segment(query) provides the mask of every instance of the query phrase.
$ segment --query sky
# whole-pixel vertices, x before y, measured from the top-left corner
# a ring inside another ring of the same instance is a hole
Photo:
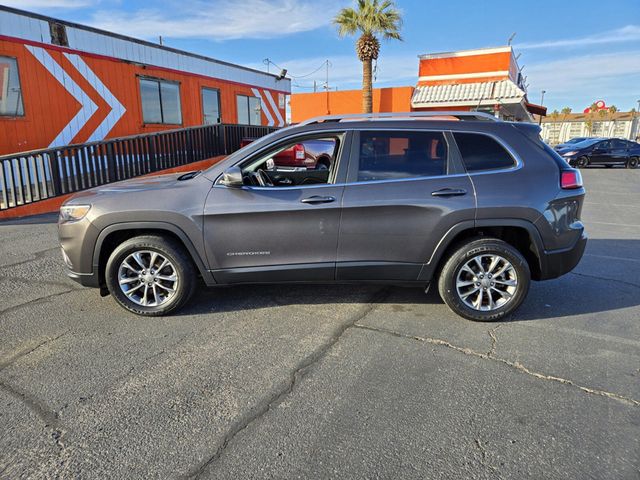
[[[551,110],[567,106],[579,112],[599,98],[625,111],[637,106],[640,99],[640,0],[539,0],[535,1],[499,0],[395,0],[403,15],[402,41],[383,41],[374,87],[416,85],[419,54],[506,45],[515,32],[512,43],[527,81],[529,100],[539,104],[542,90],[546,91],[543,103]],[[314,81],[319,88],[326,82],[325,60],[329,61],[329,87],[341,89],[361,88],[361,65],[354,52],[355,38],[340,38],[332,21],[339,9],[354,4],[349,0],[0,0],[3,4],[152,41],[162,36],[165,45],[266,71],[265,59],[269,59],[271,73],[285,67],[292,78],[292,91],[297,92],[312,92]]]

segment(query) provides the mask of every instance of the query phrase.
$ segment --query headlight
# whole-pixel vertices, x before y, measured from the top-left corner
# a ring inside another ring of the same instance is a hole
[[[90,205],[64,205],[60,208],[59,219],[59,223],[65,223],[76,222],[84,218],[89,211],[91,207]]]
[[[563,156],[572,156],[578,153],[577,151],[570,151],[566,152],[560,154]]]

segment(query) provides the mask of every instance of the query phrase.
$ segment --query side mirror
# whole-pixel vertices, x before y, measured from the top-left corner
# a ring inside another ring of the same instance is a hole
[[[222,179],[222,184],[228,187],[240,187],[244,185],[243,177],[241,168],[237,166],[233,166],[224,171]]]

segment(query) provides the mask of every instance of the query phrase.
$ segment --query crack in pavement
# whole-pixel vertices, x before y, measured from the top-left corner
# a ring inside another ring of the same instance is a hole
[[[55,337],[48,337],[44,340],[32,347],[28,347],[15,353],[12,355],[4,359],[0,359],[0,372],[14,363],[21,358],[26,356],[37,350],[42,347],[50,343],[55,341],[69,333],[70,330],[66,330]]]
[[[573,271],[568,274],[600,280],[605,281],[610,281],[619,283],[624,285],[631,286],[636,288],[640,288],[640,284],[638,284],[608,277],[605,277],[587,274],[586,274]]]
[[[27,277],[23,277],[10,275],[4,275],[0,274],[0,280],[6,280],[28,284],[34,284],[54,286],[61,287],[71,288],[74,284],[69,281],[68,282],[62,281],[47,280],[37,279]],[[81,290],[85,288],[72,288],[75,290]]]
[[[0,270],[6,269],[8,268],[17,266],[32,262],[40,259],[46,257],[46,254],[55,251],[60,251],[60,247],[58,246],[56,247],[52,247],[48,249],[40,251],[34,253],[32,257],[12,264],[0,265]]]
[[[488,460],[488,452],[482,442],[479,438],[475,438],[475,443],[479,450],[481,455],[480,464],[484,467],[488,468],[494,472],[496,472],[497,468],[489,463]]]
[[[0,315],[4,315],[21,309],[27,306],[40,304],[48,302],[50,299],[70,293],[79,291],[84,290],[81,288],[73,288],[71,289],[37,298],[17,305],[12,306],[0,311]]]
[[[491,345],[489,351],[487,352],[487,356],[491,356],[495,354],[495,352],[497,345],[498,340],[495,334],[496,331],[504,325],[501,324],[492,329],[488,331],[488,335],[490,336],[491,340]]]
[[[60,461],[60,465],[66,465],[66,458],[68,454],[63,438],[66,432],[60,426],[58,413],[39,400],[37,397],[15,386],[11,385],[4,380],[0,380],[0,390],[13,397],[24,405],[44,422],[45,428],[49,429],[51,437],[59,451],[60,455],[66,457]],[[50,337],[32,347],[19,351],[5,359],[0,361],[0,372],[9,367],[22,358],[27,356],[48,344],[55,341],[68,334],[70,330],[67,330],[54,337]]]
[[[261,418],[275,406],[279,404],[291,393],[304,375],[316,364],[325,357],[328,351],[337,343],[347,330],[351,328],[371,313],[379,303],[388,297],[390,290],[386,288],[374,293],[366,303],[366,307],[349,319],[338,328],[327,341],[301,361],[291,373],[285,386],[265,401],[261,402],[254,408],[252,413],[241,418],[233,424],[212,456],[205,461],[201,465],[190,470],[183,478],[200,478],[222,455],[229,444],[235,437],[239,433]]]
[[[352,327],[390,335],[397,337],[445,347],[467,355],[482,359],[494,361],[505,365],[520,372],[541,380],[551,381],[571,386],[589,394],[601,396],[612,399],[624,404],[633,406],[640,407],[640,401],[635,399],[618,394],[606,391],[583,386],[578,384],[571,380],[551,375],[548,375],[533,371],[518,362],[479,352],[467,347],[461,347],[453,344],[445,340],[441,339],[411,335],[382,328],[374,327],[355,323]]]

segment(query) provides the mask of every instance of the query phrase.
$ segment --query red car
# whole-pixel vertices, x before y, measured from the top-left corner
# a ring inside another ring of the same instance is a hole
[[[335,148],[335,141],[331,140],[315,139],[317,140],[308,140],[303,143],[299,143],[287,149],[280,152],[273,157],[276,167],[311,169],[325,170],[329,169],[333,161],[333,157]],[[241,143],[241,147],[251,143],[254,139],[244,138]]]

